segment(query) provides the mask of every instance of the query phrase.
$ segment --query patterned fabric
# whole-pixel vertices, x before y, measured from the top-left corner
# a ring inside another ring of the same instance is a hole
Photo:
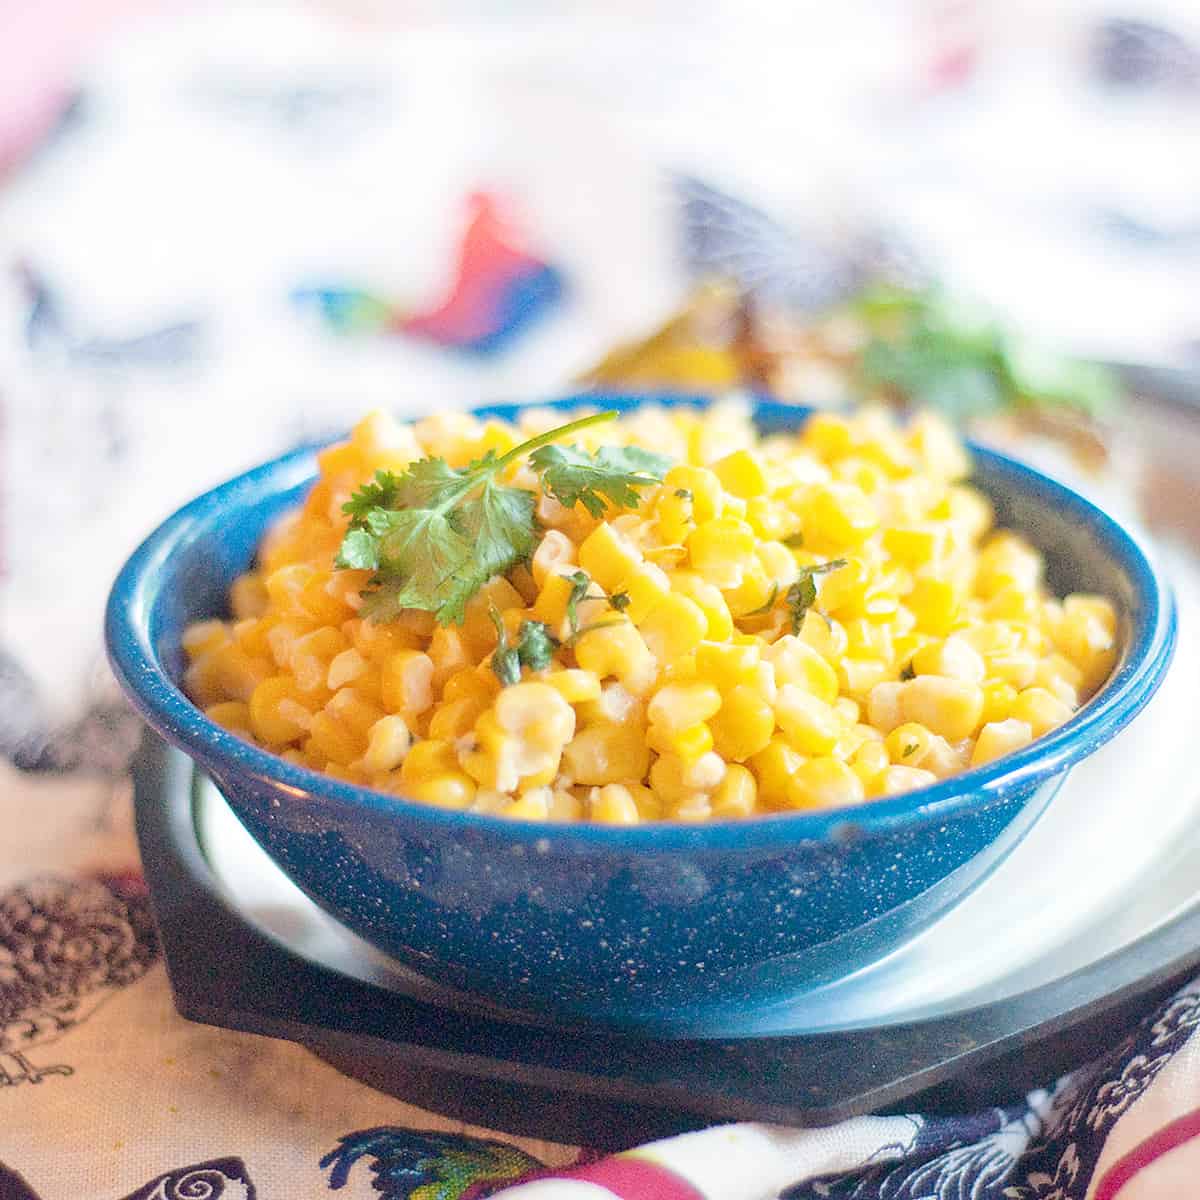
[[[121,558],[161,516],[207,486],[294,443],[338,429],[373,402],[411,413],[493,397],[554,392],[612,345],[651,327],[676,305],[690,275],[734,275],[765,304],[815,308],[882,262],[913,270],[894,238],[863,238],[837,251],[704,178],[705,155],[669,176],[641,148],[612,137],[606,110],[640,104],[639,86],[687,74],[695,63],[656,37],[639,85],[588,38],[568,70],[594,76],[601,114],[545,103],[562,61],[525,61],[501,70],[489,53],[437,61],[437,40],[373,38],[342,62],[337,35],[306,7],[200,6],[194,24],[131,40],[71,105],[75,46],[133,1],[0,6],[0,174],[24,157],[0,191],[0,435],[5,439],[0,530],[0,1048],[0,1200],[483,1200],[810,1200],[1187,1200],[1200,1172],[1200,982],[1161,1005],[1104,1056],[1010,1107],[952,1116],[867,1116],[823,1131],[726,1124],[611,1155],[461,1124],[353,1082],[296,1044],[185,1022],[174,1010],[131,830],[129,759],[140,729],[100,664],[99,631],[104,592]],[[1144,78],[1144,33],[1121,28],[1102,52],[1106,76]],[[960,78],[971,54],[951,35],[927,53],[934,82]],[[823,172],[782,130],[771,155],[754,151],[755,174],[801,159],[811,180]],[[479,150],[532,128],[534,170]],[[513,193],[528,199],[528,227],[514,232],[491,197]],[[333,332],[394,332],[395,337],[325,338],[303,319],[305,305]],[[695,94],[730,109],[741,90],[703,80]],[[43,158],[27,158],[34,138],[69,111]],[[1151,304],[1103,305],[1123,330]],[[734,140],[748,143],[761,123],[741,115]],[[774,116],[795,109],[790,95],[769,91]],[[808,78],[790,55],[777,83]],[[904,141],[889,119],[876,149]],[[1194,288],[1179,286],[1189,320],[1194,331]],[[849,18],[846,45],[860,45],[857,9]],[[297,278],[355,281],[300,290]],[[748,38],[756,66],[768,39]],[[399,294],[439,298],[401,308]],[[1174,294],[1146,274],[1154,298]]]

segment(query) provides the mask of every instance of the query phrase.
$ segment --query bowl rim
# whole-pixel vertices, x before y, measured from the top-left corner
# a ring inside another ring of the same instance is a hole
[[[1063,725],[1017,752],[911,792],[848,807],[713,820],[704,823],[656,822],[623,827],[582,821],[555,823],[441,808],[346,782],[289,762],[211,722],[171,678],[150,640],[150,616],[163,591],[155,582],[171,554],[227,517],[231,507],[247,508],[314,479],[317,450],[342,438],[297,448],[215,486],[179,508],[144,539],[117,574],[105,611],[105,639],[110,663],[123,689],[151,727],[217,776],[237,772],[296,797],[311,796],[342,805],[375,810],[449,834],[481,831],[506,841],[573,843],[596,849],[744,849],[802,841],[844,842],[848,838],[878,836],[899,828],[908,829],[988,807],[1070,768],[1118,733],[1142,709],[1160,685],[1175,649],[1177,617],[1172,591],[1141,538],[1070,487],[1005,454],[967,441],[969,452],[1090,525],[1108,553],[1123,564],[1141,598],[1141,619],[1132,621],[1129,643],[1117,668],[1097,694]],[[525,409],[613,408],[623,411],[647,405],[705,407],[716,398],[670,392],[583,393],[530,402],[489,404],[470,410],[475,416],[508,418]],[[755,397],[752,401],[752,418],[797,426],[818,410]]]

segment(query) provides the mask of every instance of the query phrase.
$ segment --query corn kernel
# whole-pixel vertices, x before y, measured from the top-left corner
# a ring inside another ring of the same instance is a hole
[[[768,745],[775,727],[775,716],[772,706],[755,688],[745,685],[736,685],[726,694],[720,710],[709,722],[715,749],[725,760],[741,762],[759,753]]]
[[[987,764],[1030,743],[1034,736],[1032,728],[1028,722],[1014,718],[1010,718],[996,722],[989,722],[983,726],[975,743],[971,756],[971,766],[975,767]]]
[[[1035,737],[1040,737],[1067,721],[1072,716],[1072,708],[1046,689],[1038,687],[1030,687],[1020,692],[1010,707],[1009,717],[1029,724]]]
[[[629,789],[619,784],[610,784],[594,789],[590,802],[590,816],[592,820],[605,824],[630,825],[639,823],[641,818],[637,806]]]
[[[798,809],[841,807],[860,803],[865,798],[865,790],[861,779],[846,763],[831,757],[817,757],[800,764],[793,773],[787,791],[787,807]]]
[[[806,755],[825,755],[830,753],[836,744],[840,730],[836,716],[830,706],[802,688],[789,684],[780,688],[775,706],[775,713],[780,728],[795,749]]]
[[[737,764],[732,764],[726,770],[723,778],[712,795],[711,807],[713,815],[719,819],[742,818],[750,815],[756,811],[757,786],[752,772],[746,768]]]
[[[983,691],[978,685],[964,681],[936,676],[919,676],[903,685],[901,696],[901,711],[906,720],[918,723],[951,741],[971,736],[980,724],[983,708]]]

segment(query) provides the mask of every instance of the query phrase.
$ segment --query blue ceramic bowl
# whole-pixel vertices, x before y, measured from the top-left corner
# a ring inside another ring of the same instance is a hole
[[[208,771],[251,834],[312,899],[367,941],[436,982],[529,1014],[704,1036],[743,1032],[805,991],[873,960],[922,928],[977,885],[1030,828],[1071,767],[1113,736],[1144,706],[1163,678],[1174,646],[1174,607],[1167,587],[1134,537],[1073,491],[1002,455],[976,448],[974,482],[994,499],[1002,523],[1022,530],[1045,552],[1052,589],[1105,593],[1118,605],[1123,652],[1110,682],[1072,720],[1040,741],[1000,761],[912,793],[844,810],[769,816],[746,821],[624,827],[523,822],[439,809],[335,781],[248,744],[210,722],[179,690],[184,664],[179,637],[190,621],[224,613],[228,584],[249,566],[269,523],[300,501],[315,477],[314,454],[302,450],[260,467],[194,500],[152,533],[123,568],[110,595],[105,629],[111,662],[126,691],[151,725]],[[766,432],[796,427],[806,411],[762,402],[755,417]],[[637,397],[587,397],[585,402],[624,409],[640,403]],[[514,407],[491,407],[486,414],[512,417]],[[653,397],[655,402],[699,403],[693,399]]]

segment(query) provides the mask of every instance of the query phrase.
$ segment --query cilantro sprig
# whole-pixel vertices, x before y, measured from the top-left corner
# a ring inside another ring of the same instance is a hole
[[[401,473],[382,471],[355,492],[342,508],[351,519],[335,563],[340,568],[372,571],[364,596],[363,613],[379,621],[393,619],[405,608],[432,612],[440,625],[462,623],[467,604],[487,581],[529,558],[537,542],[536,497],[530,490],[501,482],[502,472],[515,461],[527,457],[548,492],[565,505],[580,503],[594,516],[602,515],[608,502],[631,508],[640,502],[637,489],[660,482],[668,460],[636,448],[605,447],[593,454],[578,448],[551,445],[564,437],[618,416],[614,411],[589,416],[543,433],[498,456],[494,450],[458,469],[437,456],[416,461]]]
[[[497,631],[497,646],[491,657],[491,668],[503,686],[510,686],[520,681],[522,668],[527,667],[535,671],[546,670],[550,665],[553,653],[558,644],[544,623],[527,620],[522,623],[515,644],[510,643],[506,627],[498,611],[492,606],[490,615]]]
[[[802,567],[796,579],[787,591],[785,599],[790,615],[793,634],[799,634],[805,615],[817,599],[815,576],[845,567],[848,562],[844,559],[833,559],[825,562]]]

